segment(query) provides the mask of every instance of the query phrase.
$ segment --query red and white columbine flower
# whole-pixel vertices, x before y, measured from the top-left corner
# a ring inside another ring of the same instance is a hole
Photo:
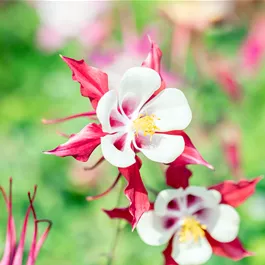
[[[88,97],[95,111],[82,113],[55,120],[42,120],[47,124],[56,123],[80,117],[92,117],[99,120],[101,124],[91,123],[87,125],[77,134],[72,134],[67,142],[50,151],[44,153],[51,154],[61,157],[71,156],[80,161],[86,162],[97,146],[101,144],[103,156],[96,165],[98,165],[105,159],[119,168],[119,174],[111,187],[103,195],[109,192],[118,181],[122,174],[128,182],[125,193],[130,202],[130,212],[134,220],[134,227],[143,213],[149,209],[150,205],[147,192],[141,178],[140,173],[141,161],[135,154],[140,151],[153,161],[170,164],[170,172],[174,172],[180,166],[185,166],[189,164],[201,164],[212,168],[200,155],[183,129],[187,127],[191,120],[191,111],[184,95],[180,90],[173,88],[167,88],[160,72],[160,64],[162,53],[156,44],[151,40],[151,49],[141,67],[133,67],[125,73],[116,89],[109,89],[108,75],[96,68],[89,66],[82,60],[78,61],[62,56],[63,60],[68,64],[73,73],[72,78],[80,83],[81,96]]]
[[[212,248],[207,238],[207,233],[215,240],[222,243],[232,242],[238,235],[240,217],[234,208],[226,204],[221,204],[221,194],[215,190],[208,190],[202,187],[191,186],[183,190],[182,188],[174,190],[165,190],[159,193],[154,205],[154,210],[144,213],[136,227],[139,235],[144,242],[150,245],[157,246],[167,243],[173,236],[172,243],[172,249],[171,256],[177,264],[186,265],[197,265],[205,263],[209,260],[212,254]]]
[[[227,181],[211,187],[207,189],[203,187],[189,186],[185,189],[181,188],[168,190],[165,190],[159,193],[155,203],[151,205],[149,211],[144,213],[141,218],[136,227],[139,235],[144,242],[150,245],[157,246],[169,243],[164,251],[165,265],[197,265],[202,264],[208,261],[213,253],[217,255],[226,257],[235,260],[239,260],[253,254],[244,249],[240,241],[237,237],[239,228],[240,217],[234,208],[239,206],[249,197],[254,193],[256,185],[262,177],[258,177],[252,180],[242,180],[238,182]],[[124,219],[130,223],[132,219],[127,208],[118,208],[105,211],[110,218],[117,218]]]
[[[161,79],[158,73],[151,69],[142,67],[135,67],[128,70],[124,75],[117,91],[113,90],[108,91],[100,100],[96,111],[103,130],[108,135],[101,137],[101,142],[102,152],[105,159],[115,166],[124,168],[130,166],[136,162],[135,157],[135,151],[140,151],[151,160],[163,163],[169,163],[174,161],[183,152],[185,144],[182,136],[178,135],[163,134],[166,132],[185,129],[191,121],[191,111],[184,95],[180,90],[173,88],[166,88],[154,97],[153,95],[161,87]]]
[[[0,262],[1,265],[22,265],[24,250],[26,236],[28,225],[29,217],[32,212],[34,220],[34,226],[32,242],[30,248],[26,265],[34,265],[39,252],[49,233],[50,229],[52,225],[51,221],[46,219],[38,219],[33,205],[33,202],[36,196],[37,187],[35,186],[33,194],[28,193],[30,204],[27,209],[19,241],[16,241],[16,232],[14,219],[12,211],[12,179],[10,179],[9,197],[6,193],[3,187],[0,185],[0,191],[2,194],[6,204],[8,213],[8,220],[6,238],[5,248],[3,256]],[[38,240],[38,229],[39,223],[47,223],[48,226]]]

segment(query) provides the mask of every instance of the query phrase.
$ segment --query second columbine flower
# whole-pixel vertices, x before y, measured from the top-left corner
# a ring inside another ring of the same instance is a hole
[[[226,243],[234,241],[238,234],[240,219],[239,215],[233,207],[227,204],[220,203],[222,198],[221,194],[216,190],[199,187],[191,186],[186,189],[165,190],[159,193],[154,205],[154,210],[144,213],[137,226],[137,230],[142,240],[146,243],[150,245],[156,246],[164,244],[171,240],[172,248],[171,256],[176,263],[183,265],[198,265],[207,262],[210,258],[213,251],[208,239],[209,237],[221,243]]]

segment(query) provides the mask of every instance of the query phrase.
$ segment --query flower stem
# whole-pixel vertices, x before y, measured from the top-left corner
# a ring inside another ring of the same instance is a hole
[[[112,265],[113,263],[114,258],[116,249],[118,244],[119,239],[122,229],[121,224],[121,220],[123,219],[119,219],[117,222],[117,224],[115,234],[113,241],[111,245],[112,246],[108,256],[107,255],[108,259],[106,265]],[[120,186],[120,190],[118,196],[116,207],[118,207],[120,203],[122,195],[123,189],[123,182],[121,182]]]

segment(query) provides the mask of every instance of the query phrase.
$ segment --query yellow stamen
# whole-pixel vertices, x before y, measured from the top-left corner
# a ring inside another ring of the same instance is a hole
[[[205,237],[205,231],[207,227],[204,225],[203,225],[193,217],[188,217],[186,218],[185,218],[184,222],[178,234],[179,236],[179,241],[182,242],[186,242],[193,239],[197,243],[199,239]]]
[[[137,119],[133,121],[133,126],[135,130],[135,134],[138,136],[139,131],[142,131],[144,135],[144,136],[149,135],[150,135],[150,142],[152,139],[152,137],[155,132],[155,131],[160,130],[155,124],[155,120],[161,120],[152,114],[153,115],[147,115],[139,114],[139,115]]]

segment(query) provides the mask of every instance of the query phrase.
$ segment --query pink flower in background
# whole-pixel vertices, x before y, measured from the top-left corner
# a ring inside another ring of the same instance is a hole
[[[254,193],[256,185],[262,178],[258,177],[252,180],[242,180],[238,182],[226,181],[222,183],[208,188],[190,186],[183,188],[165,190],[159,193],[154,204],[152,204],[148,211],[143,214],[136,228],[139,235],[142,240],[149,245],[157,246],[169,243],[163,253],[165,260],[165,265],[197,265],[202,264],[208,261],[213,253],[217,255],[226,257],[236,261],[253,254],[244,249],[240,241],[237,237],[239,228],[240,217],[234,208],[239,206]],[[129,214],[128,208],[117,208],[106,212],[110,218],[116,218],[123,219],[131,223],[132,220]],[[178,182],[174,186],[180,186]]]
[[[184,26],[188,28],[197,30],[202,31],[211,26],[214,22],[219,21],[229,16],[233,13],[235,6],[235,1],[212,1],[196,0],[194,1],[178,1],[163,3],[161,3],[160,9],[171,21],[177,25]]]
[[[67,40],[72,39],[78,39],[84,46],[93,47],[103,40],[110,32],[111,22],[106,14],[110,9],[112,4],[111,1],[35,1],[34,3],[30,3],[35,7],[40,19],[40,27],[38,33],[37,39],[40,46],[41,47],[46,50],[51,51],[59,49],[64,45]]]
[[[246,70],[251,73],[257,69],[265,55],[265,38],[264,34],[265,28],[265,21],[264,14],[255,19],[246,39],[243,43],[241,49],[241,56],[243,67]]]
[[[34,265],[39,252],[49,233],[52,224],[51,221],[44,219],[38,219],[33,205],[33,202],[36,196],[37,187],[35,186],[33,194],[28,193],[30,204],[27,209],[20,237],[18,243],[16,240],[16,232],[14,219],[12,211],[12,179],[10,179],[9,196],[6,193],[4,189],[0,185],[0,190],[4,198],[7,209],[8,215],[8,219],[6,239],[5,248],[3,256],[0,262],[1,265],[22,265],[25,243],[26,236],[28,225],[29,217],[32,213],[34,220],[34,225],[33,236],[31,246],[29,252],[27,261],[26,265]],[[47,223],[48,226],[39,239],[38,238],[38,227],[40,223]]]
[[[114,89],[116,85],[120,80],[124,72],[124,69],[128,69],[135,66],[140,66],[145,58],[150,49],[150,41],[147,35],[143,34],[142,38],[138,38],[138,37],[131,34],[130,35],[126,34],[123,44],[124,48],[120,51],[115,50],[111,50],[103,52],[96,51],[90,56],[89,60],[102,69],[103,71],[108,73],[109,81],[109,87]],[[166,84],[170,87],[179,86],[183,84],[184,80],[180,77],[166,70],[166,66],[162,65],[160,71],[164,79]],[[153,31],[147,33],[152,36],[157,34]]]
[[[221,141],[224,157],[227,164],[233,177],[238,180],[244,177],[243,170],[242,171],[241,147],[242,143],[241,134],[240,128],[234,124],[224,123],[219,129],[221,136]]]
[[[112,190],[122,174],[129,183],[124,192],[130,201],[130,212],[134,219],[134,227],[143,213],[150,208],[148,196],[140,175],[141,160],[135,154],[140,151],[151,160],[163,163],[171,163],[175,166],[187,164],[201,164],[211,167],[202,158],[188,137],[182,130],[186,128],[191,120],[191,112],[185,96],[180,90],[173,88],[166,88],[165,82],[160,71],[160,63],[162,52],[156,44],[151,41],[151,50],[141,67],[133,67],[126,71],[120,82],[116,84],[115,89],[109,89],[108,75],[100,70],[87,65],[83,60],[79,61],[65,57],[61,57],[73,71],[73,80],[80,82],[81,95],[89,98],[95,111],[83,113],[52,121],[44,120],[44,123],[55,123],[79,117],[90,117],[97,118],[101,124],[92,123],[88,124],[78,134],[72,134],[67,142],[50,151],[44,153],[62,157],[71,156],[81,161],[87,161],[97,146],[101,145],[103,158],[119,169],[119,173],[113,185],[108,191]]]
[[[211,77],[218,83],[225,94],[227,94],[232,101],[237,102],[242,98],[242,86],[239,81],[239,74],[240,74],[237,68],[238,67],[236,63],[229,60],[223,57],[219,56],[212,56],[212,57],[208,62],[207,60],[208,65],[204,65],[210,70],[208,70],[210,77]]]
[[[161,2],[160,6],[159,8],[164,16],[173,24],[172,47],[171,55],[177,65],[182,66],[186,62],[188,50],[190,46],[194,46],[195,42],[199,41],[199,34],[203,32],[212,26],[216,22],[221,21],[226,18],[231,16],[234,11],[236,1],[212,1],[196,0],[194,1],[183,1]]]

